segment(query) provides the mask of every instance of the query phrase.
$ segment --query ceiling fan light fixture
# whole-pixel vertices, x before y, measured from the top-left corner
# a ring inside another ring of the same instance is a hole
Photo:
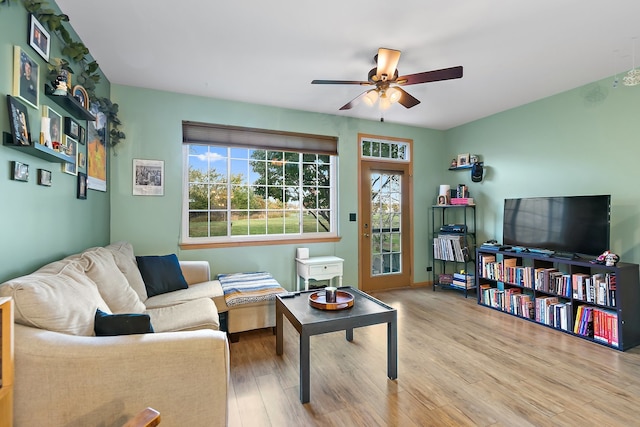
[[[378,99],[379,95],[377,90],[376,89],[372,89],[368,91],[367,91],[366,95],[363,98],[363,102],[369,106],[373,106],[376,102]]]
[[[386,110],[390,108],[391,104],[391,102],[389,98],[384,93],[381,97],[380,95],[379,105],[381,110]]]
[[[402,93],[398,88],[394,87],[391,87],[386,90],[386,95],[389,99],[390,103],[395,103],[399,101],[402,95]]]

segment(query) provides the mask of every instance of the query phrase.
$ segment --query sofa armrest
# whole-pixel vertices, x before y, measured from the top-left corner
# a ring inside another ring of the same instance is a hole
[[[180,266],[183,274],[189,286],[193,284],[210,281],[210,267],[208,261],[179,261]]]
[[[14,406],[15,425],[48,425],[85,426],[90,425],[119,426],[146,407],[153,407],[161,413],[163,422],[169,425],[209,426],[224,426],[227,421],[227,399],[229,375],[229,351],[226,336],[222,331],[203,330],[108,337],[73,336],[15,324],[15,361]]]

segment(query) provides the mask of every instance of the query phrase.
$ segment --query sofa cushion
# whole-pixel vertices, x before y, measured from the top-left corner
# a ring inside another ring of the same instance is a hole
[[[138,295],[141,301],[144,302],[148,297],[146,290],[145,284],[137,264],[132,246],[129,242],[119,241],[104,247],[112,253],[117,266],[127,279],[128,282],[131,287]]]
[[[226,312],[228,309],[224,301],[224,296],[222,288],[218,280],[214,280],[190,285],[187,289],[182,289],[175,291],[154,296],[146,300],[145,304],[147,308],[156,308],[179,304],[197,299],[204,298],[213,299],[218,312]]]
[[[188,285],[183,275],[176,254],[160,256],[136,256],[137,264],[144,281],[148,297],[150,297],[161,294],[181,289],[186,289]]]
[[[87,275],[90,278],[95,282],[101,295],[109,307],[112,313],[143,313],[146,308],[138,295],[129,284],[125,275],[121,272],[116,263],[112,252],[102,247],[97,247],[83,252],[81,255],[82,264]]]
[[[12,279],[0,286],[0,295],[13,297],[15,318],[17,323],[42,329],[74,335],[92,336],[94,332],[94,317],[97,308],[105,312],[110,312],[109,308],[101,296],[95,284],[84,272],[82,267],[77,260],[62,260],[47,265],[32,274]]]
[[[163,332],[182,331],[206,329],[219,330],[219,317],[215,305],[211,299],[206,298],[202,298],[171,306],[148,309],[146,313],[150,315],[151,321],[154,327],[155,332]]]
[[[149,315],[136,313],[128,314],[109,314],[97,309],[95,315],[94,330],[96,336],[110,336],[152,333],[154,332]]]

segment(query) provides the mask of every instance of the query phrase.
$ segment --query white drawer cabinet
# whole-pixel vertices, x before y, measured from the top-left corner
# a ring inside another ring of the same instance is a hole
[[[308,291],[309,279],[318,280],[331,280],[337,277],[338,279],[338,287],[342,286],[343,266],[343,259],[335,256],[320,256],[318,257],[312,257],[305,259],[296,258],[297,272],[296,288],[300,291],[300,278],[304,279],[305,289]]]

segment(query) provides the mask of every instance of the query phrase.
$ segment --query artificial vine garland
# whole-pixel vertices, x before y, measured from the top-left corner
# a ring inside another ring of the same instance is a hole
[[[48,64],[49,74],[49,81],[53,81],[59,75],[61,70],[66,70],[74,74],[77,83],[83,86],[87,92],[91,101],[97,103],[99,110],[106,115],[109,125],[109,141],[111,146],[115,147],[126,137],[119,127],[123,124],[118,117],[118,104],[112,103],[108,98],[96,96],[95,90],[101,79],[99,72],[99,64],[95,61],[88,61],[89,50],[82,42],[74,41],[68,30],[63,26],[63,22],[69,22],[69,17],[64,14],[58,14],[52,9],[47,7],[49,2],[43,0],[20,0],[28,12],[36,16],[40,22],[48,27],[51,32],[57,34],[62,42],[62,54],[83,67],[79,73],[74,73],[68,61],[62,58],[51,58]],[[10,0],[0,0],[0,4],[9,4]]]

